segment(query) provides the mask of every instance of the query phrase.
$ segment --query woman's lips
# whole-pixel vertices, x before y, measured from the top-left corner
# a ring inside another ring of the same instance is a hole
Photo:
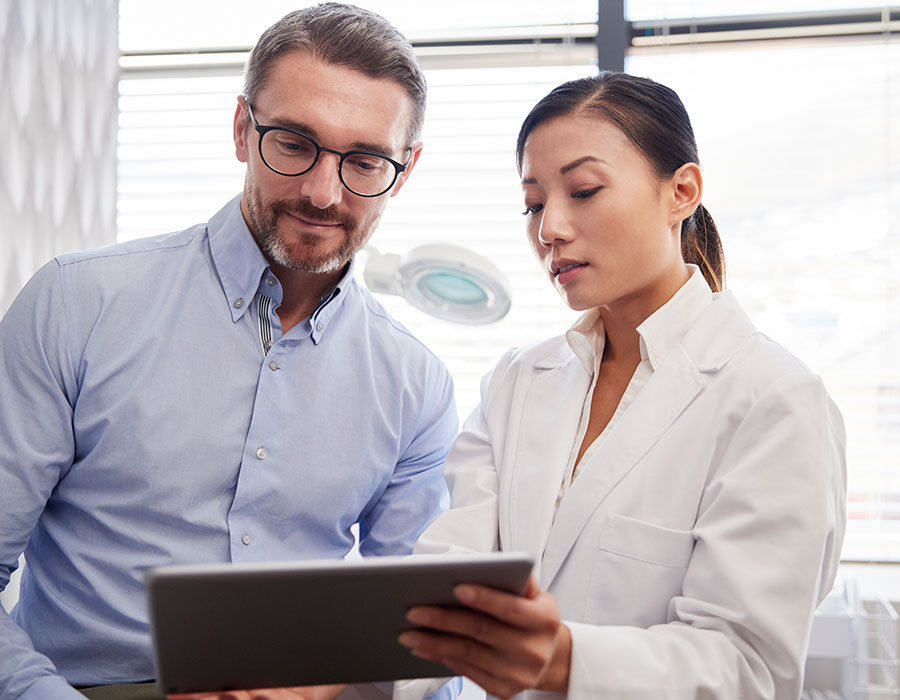
[[[564,260],[560,260],[551,264],[551,272],[559,284],[564,285],[575,279],[588,264],[583,262]]]

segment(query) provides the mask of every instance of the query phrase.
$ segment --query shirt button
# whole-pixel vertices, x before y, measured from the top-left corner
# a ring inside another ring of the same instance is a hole
[[[275,285],[275,278],[271,277],[266,278],[266,284],[271,287]]]
[[[239,309],[242,308],[242,307],[244,303],[243,299],[239,297],[234,300],[233,305],[234,307]]]
[[[321,322],[318,322],[316,326],[316,330],[321,331],[322,331],[324,327],[324,323],[320,321]]]
[[[245,546],[250,544],[251,540],[251,537],[247,534],[243,534],[241,537],[241,541]]]
[[[266,343],[265,341],[265,349],[267,353],[272,347],[272,343],[267,341]]]
[[[256,451],[256,455],[259,460],[264,460],[267,456],[267,452],[265,448],[261,447]]]
[[[275,371],[278,369],[278,365],[276,361],[272,360],[273,361],[270,361],[268,367],[269,365],[270,370]]]

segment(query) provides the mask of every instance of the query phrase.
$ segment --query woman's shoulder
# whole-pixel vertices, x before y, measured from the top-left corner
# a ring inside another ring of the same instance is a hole
[[[728,292],[716,294],[713,302],[692,328],[686,337],[683,346],[699,370],[705,373],[716,373],[721,371],[725,374],[740,373],[752,378],[754,383],[766,384],[782,377],[805,375],[818,379],[813,371],[799,358],[779,342],[757,329],[734,296]]]

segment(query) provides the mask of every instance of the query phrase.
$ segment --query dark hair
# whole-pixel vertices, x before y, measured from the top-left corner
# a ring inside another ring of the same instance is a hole
[[[516,155],[520,174],[526,141],[535,127],[553,118],[578,113],[592,114],[610,121],[622,131],[635,147],[643,153],[660,179],[670,178],[684,163],[699,163],[696,142],[688,115],[679,97],[673,90],[652,80],[618,72],[603,71],[598,75],[567,82],[557,87],[536,104],[523,123],[518,136]],[[715,223],[706,209],[701,203],[689,218],[682,221],[681,238],[682,256],[686,262],[698,265],[711,289],[716,292],[724,288],[725,278],[724,254]]]
[[[266,84],[272,64],[284,54],[293,51],[305,51],[330,64],[349,67],[372,78],[392,80],[405,89],[412,102],[412,116],[408,131],[409,146],[418,139],[423,124],[427,89],[424,74],[410,43],[394,26],[381,16],[370,11],[346,4],[327,2],[289,13],[263,33],[252,51],[245,68],[243,93],[251,104]]]

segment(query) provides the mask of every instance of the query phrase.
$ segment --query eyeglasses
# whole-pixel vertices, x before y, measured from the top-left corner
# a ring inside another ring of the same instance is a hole
[[[321,146],[309,136],[288,128],[260,125],[253,115],[251,105],[247,102],[248,111],[255,129],[259,134],[259,153],[266,166],[273,171],[284,176],[295,177],[309,172],[316,164],[321,153],[326,151],[339,157],[338,173],[343,186],[352,193],[364,197],[374,197],[382,195],[389,191],[396,181],[400,173],[406,170],[408,164],[401,164],[381,154],[360,150],[341,152]]]

